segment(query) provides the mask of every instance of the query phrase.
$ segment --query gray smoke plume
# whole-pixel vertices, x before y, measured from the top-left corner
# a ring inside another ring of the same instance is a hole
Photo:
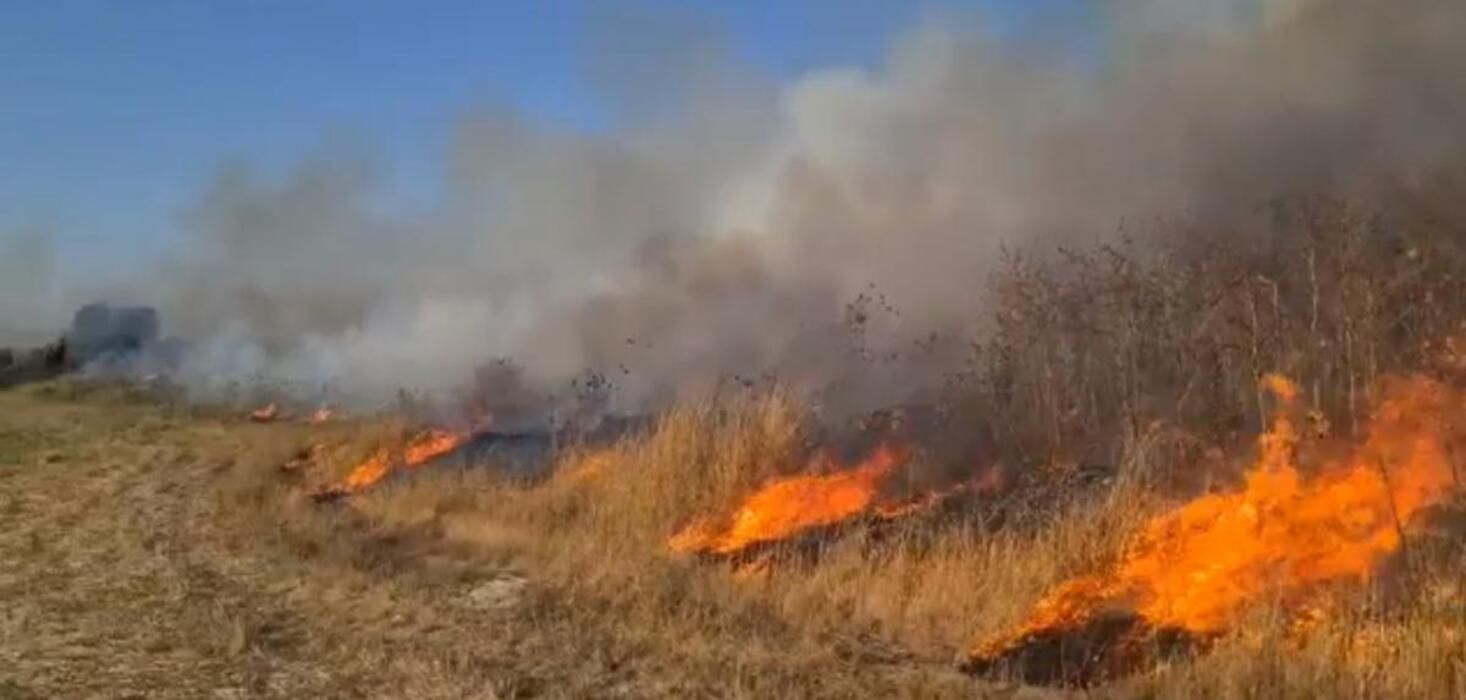
[[[1221,216],[1285,193],[1350,186],[1376,172],[1413,172],[1461,153],[1466,131],[1466,14],[1457,0],[1238,2],[1215,3],[1110,2],[1096,5],[1098,36],[1078,48],[997,42],[976,23],[927,21],[897,41],[879,70],[821,70],[775,86],[738,67],[706,37],[690,42],[680,21],[657,22],[674,53],[641,52],[618,65],[616,41],[592,61],[627,102],[626,123],[605,134],[568,133],[493,110],[466,115],[453,139],[447,193],[430,211],[407,215],[382,211],[380,180],[370,158],[324,150],[276,181],[237,165],[223,169],[184,219],[187,243],[119,295],[158,305],[171,330],[203,341],[191,364],[201,376],[267,376],[308,383],[334,382],[366,392],[461,385],[478,365],[494,357],[512,357],[536,385],[560,388],[585,368],[607,373],[623,390],[620,401],[641,405],[724,374],[773,372],[813,387],[856,381],[851,400],[922,386],[951,359],[942,353],[894,360],[891,372],[866,372],[863,363],[926,333],[970,334],[981,315],[983,285],[1001,246],[1042,248],[1109,235],[1126,216]],[[852,317],[865,334],[851,340]]]

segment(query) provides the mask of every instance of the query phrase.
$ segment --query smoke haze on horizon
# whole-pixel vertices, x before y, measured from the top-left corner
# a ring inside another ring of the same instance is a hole
[[[34,327],[93,296],[157,305],[169,330],[199,342],[190,366],[200,377],[271,377],[306,384],[330,382],[369,394],[459,385],[490,358],[511,357],[542,385],[560,387],[586,368],[615,373],[629,404],[643,405],[727,373],[775,372],[813,386],[851,379],[845,305],[873,289],[901,312],[873,324],[874,343],[892,345],[935,331],[970,334],[980,317],[982,285],[1002,247],[1043,246],[1105,237],[1129,216],[1215,217],[1282,193],[1347,185],[1374,172],[1421,169],[1461,153],[1466,103],[1466,15],[1450,0],[1269,2],[1261,12],[1244,0],[1189,5],[1132,0],[1105,3],[1101,46],[1083,60],[1041,43],[1008,45],[971,26],[931,19],[902,35],[878,69],[825,69],[775,84],[678,20],[663,28],[669,53],[650,65],[605,63],[600,84],[625,100],[626,123],[604,133],[558,129],[507,111],[467,109],[450,137],[445,191],[433,204],[398,212],[382,206],[388,179],[366,147],[329,143],[277,177],[240,162],[222,166],[179,217],[183,237],[152,262],[119,271],[106,285],[78,284],[42,234],[0,239],[0,326]],[[896,374],[902,387],[919,385],[943,368],[913,359]],[[893,389],[872,375],[860,392],[885,396]]]

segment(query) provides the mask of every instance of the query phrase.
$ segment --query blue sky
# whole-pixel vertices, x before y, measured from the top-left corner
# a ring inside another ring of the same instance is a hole
[[[431,189],[452,121],[470,107],[510,107],[534,119],[577,130],[615,129],[616,115],[587,77],[587,38],[614,7],[589,0],[385,2],[373,0],[5,0],[0,3],[0,231],[34,225],[60,239],[120,250],[167,233],[178,211],[226,158],[243,157],[267,167],[282,167],[319,144],[330,130],[357,134],[383,155],[402,188]],[[933,10],[965,19],[978,9],[991,25],[1010,32],[1045,13],[1074,10],[1083,0],[935,0],[909,3],[892,0],[641,0],[652,16],[696,26],[724,43],[735,58],[776,81],[826,66],[877,66],[890,40]],[[632,51],[646,38],[633,31],[616,35]]]

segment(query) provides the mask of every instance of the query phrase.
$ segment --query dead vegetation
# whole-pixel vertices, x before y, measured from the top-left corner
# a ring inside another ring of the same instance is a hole
[[[688,637],[663,637],[666,627],[642,624],[656,600],[621,608],[631,598],[579,586],[535,565],[534,533],[481,518],[498,486],[480,474],[433,474],[423,480],[391,483],[348,504],[323,508],[310,501],[308,484],[333,480],[398,428],[346,420],[328,427],[286,423],[255,424],[243,416],[200,411],[118,386],[43,384],[0,394],[0,556],[13,564],[0,573],[0,697],[631,697],[705,695],[758,698],[787,693],[844,697],[871,691],[898,697],[958,693],[969,683],[944,664],[874,667],[830,649],[787,655],[797,636],[771,612],[748,606],[715,625],[698,631],[695,617],[674,622]],[[310,444],[326,445],[311,465],[279,470]],[[655,613],[667,625],[695,603]]]
[[[1275,407],[1259,380],[1274,370],[1297,380],[1304,445],[1359,441],[1387,374],[1422,373],[1459,387],[1466,358],[1452,342],[1466,314],[1462,216],[1445,186],[1430,180],[1369,208],[1340,200],[1306,199],[1277,204],[1255,227],[1112,245],[1040,258],[1013,256],[989,283],[994,301],[991,330],[936,405],[937,436],[988,447],[953,467],[951,450],[915,444],[912,470],[972,478],[1001,463],[1007,480],[999,493],[880,522],[856,520],[789,546],[763,547],[756,559],[712,561],[671,551],[668,538],[708,514],[726,513],[772,479],[805,472],[822,437],[801,398],[781,390],[732,390],[712,400],[673,407],[648,428],[605,448],[563,451],[549,480],[527,483],[486,469],[427,468],[324,505],[309,495],[339,481],[375,451],[401,442],[404,426],[381,420],[251,422],[241,411],[220,412],[122,386],[48,382],[0,394],[0,559],[17,564],[0,573],[0,697],[678,697],[1058,697],[1080,690],[1019,688],[1015,679],[1042,680],[1009,667],[984,668],[977,679],[957,670],[974,640],[1012,630],[1054,584],[1111,565],[1150,518],[1202,493],[1232,489]],[[1089,680],[1088,697],[1460,697],[1466,690],[1466,545],[1450,518],[1463,498],[1458,479],[1455,493],[1367,583],[1332,582],[1302,610],[1292,601],[1261,595],[1229,628],[1194,645],[1129,639],[1134,619],[1096,617],[1095,638],[1128,640],[1126,669]],[[1089,649],[1055,641],[1060,672],[1085,663]]]

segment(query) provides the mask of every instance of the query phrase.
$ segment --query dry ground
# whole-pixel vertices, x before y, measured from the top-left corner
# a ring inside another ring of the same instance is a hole
[[[533,489],[497,481],[485,472],[430,471],[324,508],[310,502],[308,489],[338,478],[395,429],[383,421],[340,421],[324,427],[285,422],[263,425],[115,386],[53,383],[0,391],[0,698],[218,697],[469,698],[562,697],[1055,697],[1066,693],[970,679],[954,671],[954,659],[973,639],[1011,625],[1053,583],[1111,557],[1135,524],[1167,503],[1153,494],[1122,483],[1034,517],[990,526],[973,519],[917,521],[877,539],[855,529],[811,561],[784,562],[762,577],[740,580],[725,569],[668,554],[665,538],[690,516],[723,506],[760,481],[800,443],[798,409],[779,396],[734,405],[685,407],[668,413],[651,434],[590,456],[569,455],[558,478]],[[1172,662],[1081,695],[1087,697],[1466,697],[1466,545],[1449,538],[1413,548],[1395,591],[1348,591],[1302,645],[1289,636],[1288,622],[1266,605],[1205,656]],[[306,445],[323,446],[315,466],[285,474],[278,468]]]
[[[307,428],[284,424],[262,425],[128,396],[121,390],[42,385],[0,393],[0,698],[497,697],[806,696],[916,696],[972,694],[978,688],[943,665],[871,663],[854,650],[791,654],[776,625],[736,637],[741,648],[687,649],[679,639],[650,639],[625,625],[615,603],[579,597],[537,579],[503,547],[450,541],[433,522],[397,524],[345,508],[312,508],[275,468],[307,440]],[[355,427],[333,428],[348,443]]]

